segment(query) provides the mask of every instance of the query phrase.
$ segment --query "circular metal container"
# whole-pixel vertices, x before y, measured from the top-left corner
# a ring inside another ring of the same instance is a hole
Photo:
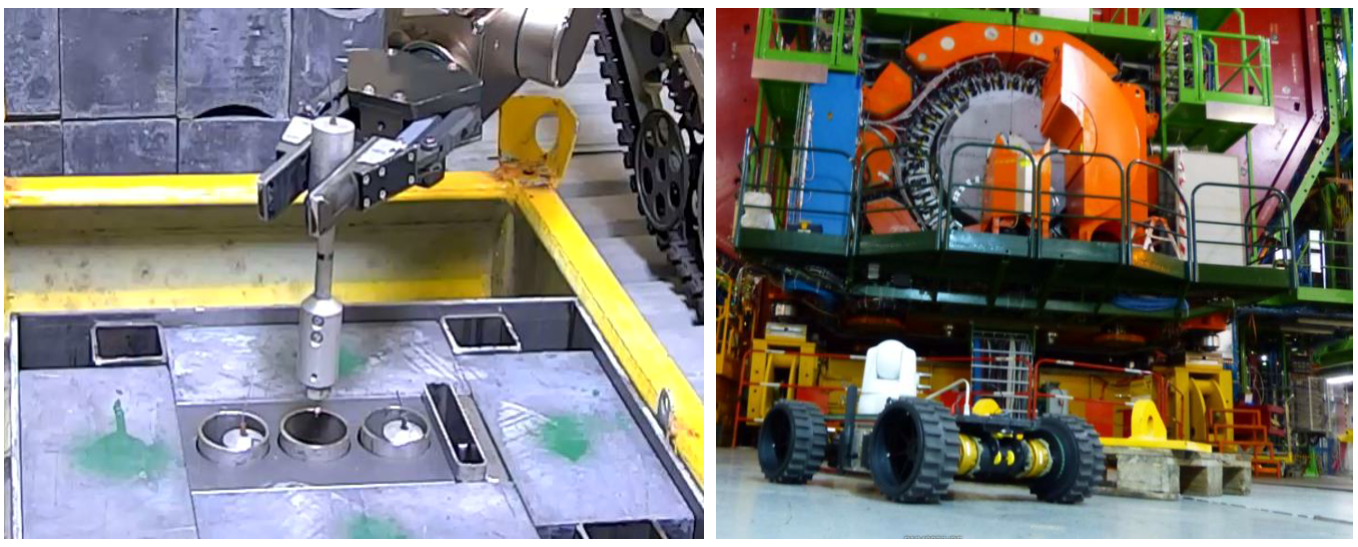
[[[413,410],[397,405],[393,405],[375,410],[366,417],[358,433],[359,443],[370,452],[381,457],[392,458],[413,458],[423,453],[431,444],[429,422],[423,415]]]
[[[212,415],[203,421],[198,430],[196,442],[197,451],[205,458],[222,466],[241,466],[263,458],[270,449],[268,438],[270,433],[267,424],[255,414],[237,410],[223,410]]]
[[[304,461],[331,461],[344,456],[349,450],[348,423],[339,415],[319,407],[308,407],[292,411],[282,417],[278,443],[285,454]]]

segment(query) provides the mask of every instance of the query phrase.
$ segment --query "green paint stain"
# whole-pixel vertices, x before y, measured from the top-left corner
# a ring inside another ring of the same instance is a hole
[[[120,400],[116,400],[113,407],[115,426],[114,431],[94,439],[77,448],[75,454],[76,465],[91,473],[115,479],[148,478],[155,476],[167,466],[171,459],[169,450],[162,443],[149,444],[127,433],[125,416]]]
[[[340,352],[338,373],[340,378],[345,378],[353,375],[359,372],[366,367],[367,360],[363,357],[344,347],[342,347]]]
[[[551,418],[539,431],[540,439],[546,448],[573,462],[577,462],[586,454],[590,446],[586,424],[576,417],[570,416],[560,416]]]
[[[353,539],[409,539],[408,534],[395,522],[389,519],[361,515],[348,522],[348,538]]]

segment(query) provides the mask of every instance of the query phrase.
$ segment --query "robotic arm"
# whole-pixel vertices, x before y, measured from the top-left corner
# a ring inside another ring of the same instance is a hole
[[[343,305],[331,294],[335,233],[341,215],[350,209],[365,210],[390,199],[414,185],[431,186],[442,179],[445,156],[461,146],[480,139],[482,123],[528,79],[557,87],[569,82],[598,19],[598,9],[396,9],[387,12],[388,48],[350,50],[347,73],[306,107],[316,118],[294,117],[278,145],[276,162],[261,174],[257,183],[259,214],[266,222],[275,219],[304,192],[307,232],[317,240],[315,291],[302,303],[299,321],[299,359],[295,377],[305,386],[308,399],[324,400],[337,380]]]

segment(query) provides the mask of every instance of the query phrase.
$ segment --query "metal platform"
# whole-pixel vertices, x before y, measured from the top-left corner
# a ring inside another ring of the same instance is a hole
[[[16,314],[10,326],[15,397],[10,410],[17,424],[14,537],[566,537],[580,524],[654,521],[671,537],[690,537],[696,521],[694,503],[657,427],[587,316],[573,298],[528,298],[399,305],[357,305],[346,310],[341,379],[326,408],[346,416],[352,438],[363,413],[395,402],[436,415],[425,386],[444,383],[456,393],[486,460],[485,478],[465,480],[443,459],[444,429],[424,456],[402,460],[381,459],[355,442],[335,461],[298,461],[278,450],[276,417],[287,409],[311,406],[292,374],[297,331],[295,307],[119,312]],[[268,455],[240,467],[224,468],[207,460],[195,447],[194,436],[202,416],[233,408],[262,416],[274,431]],[[94,366],[100,347],[91,345],[92,326],[132,322],[160,327],[168,364]],[[522,351],[457,356],[439,320],[446,315],[503,313],[519,337]]]
[[[628,522],[592,521],[575,530],[570,519],[607,515],[612,504],[594,501],[591,514],[529,503],[528,486],[514,471],[538,468],[507,456],[505,464],[515,495],[502,494],[505,518],[527,523],[540,535],[606,534],[638,528],[647,535],[686,536],[702,529],[703,408],[694,375],[678,367],[649,319],[601,253],[557,191],[577,128],[571,111],[554,98],[512,98],[500,116],[500,164],[489,172],[450,172],[434,188],[409,190],[382,208],[351,217],[339,229],[335,292],[346,304],[345,335],[359,359],[354,384],[335,393],[339,406],[392,399],[441,376],[476,409],[475,386],[457,371],[467,358],[452,358],[434,316],[362,315],[373,310],[454,306],[491,299],[534,299],[574,310],[567,337],[535,344],[541,322],[568,319],[553,313],[509,314],[523,343],[520,357],[546,360],[578,375],[567,379],[597,386],[605,378],[619,398],[607,408],[546,406],[539,412],[589,409],[629,415],[631,425],[605,431],[631,440],[609,438],[595,454],[612,466],[613,492],[645,484],[653,490],[627,509],[650,515],[639,528]],[[254,175],[231,175],[21,178],[6,180],[6,309],[8,316],[119,314],[223,314],[234,319],[207,324],[190,321],[165,330],[175,372],[173,401],[187,405],[217,404],[215,397],[260,401],[274,392],[270,404],[297,404],[301,395],[283,370],[246,364],[289,361],[295,339],[296,305],[310,288],[312,244],[304,235],[301,214],[285,214],[270,227],[258,222]],[[374,489],[355,497],[350,486],[333,484],[316,490],[334,491],[335,495],[295,499],[324,505],[313,512],[322,516],[355,503],[387,504],[387,496]],[[539,117],[561,115],[553,151],[540,150],[533,136]],[[308,534],[361,535],[372,529],[388,530],[389,521],[362,522],[359,531],[311,528]],[[253,498],[236,498],[227,505],[285,503],[287,499],[253,492]],[[234,317],[241,308],[284,314],[285,320]],[[199,535],[233,535],[201,517],[194,522]],[[35,361],[16,352],[8,356],[7,373]],[[11,343],[38,327],[5,324]],[[445,536],[446,528],[407,529],[409,535]],[[621,457],[616,449],[646,447],[650,456]],[[21,463],[18,434],[9,439],[13,466]],[[380,484],[385,488],[425,488],[434,482]],[[276,420],[286,408],[262,407],[260,414]],[[553,487],[539,496],[549,500],[567,499]],[[628,473],[662,473],[669,483]],[[23,424],[14,398],[10,423]],[[11,468],[17,486],[30,478]],[[499,434],[486,430],[485,443],[497,443]],[[256,369],[247,382],[231,374]],[[197,505],[200,495],[190,473],[190,489]],[[451,506],[435,491],[430,503]],[[479,408],[492,423],[500,412]],[[532,406],[501,394],[502,400]],[[582,375],[592,362],[596,373]]]

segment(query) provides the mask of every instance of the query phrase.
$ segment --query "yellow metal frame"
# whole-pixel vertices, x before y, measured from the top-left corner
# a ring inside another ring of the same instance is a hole
[[[1131,435],[1126,438],[1100,437],[1101,443],[1106,446],[1112,446],[1182,450],[1208,453],[1212,451],[1210,445],[1202,443],[1184,440],[1169,440],[1166,427],[1153,401],[1143,399],[1134,403],[1131,425]]]
[[[578,131],[578,120],[568,105],[559,99],[541,96],[519,96],[511,99],[500,110],[499,137],[501,172],[507,178],[513,178],[524,184],[537,184],[555,187],[563,176],[573,153]],[[538,140],[538,125],[542,120],[556,118],[557,130],[555,141],[551,150],[543,151]]]
[[[747,404],[745,411],[746,418],[753,420],[762,420],[774,405],[782,388],[768,385],[774,383],[775,369],[788,368],[789,372],[787,383],[799,386],[815,386],[817,365],[816,344],[801,338],[772,335],[765,338],[757,338],[753,340],[749,360],[749,380]]]
[[[550,111],[559,118],[557,145],[551,152],[542,153],[535,138],[501,140],[501,158],[516,158],[493,173],[475,172],[449,173],[433,188],[413,188],[397,196],[394,201],[503,200],[519,210],[556,264],[643,400],[654,412],[665,392],[671,405],[669,430],[673,447],[694,476],[700,489],[704,479],[704,404],[557,193],[554,187],[564,173],[574,144],[575,116],[561,100],[537,97],[513,97],[501,108],[501,115],[509,119],[500,126],[532,122],[532,128],[510,130],[520,135],[535,135],[536,121]],[[227,175],[183,175],[5,178],[4,208],[219,206],[225,205],[256,206],[256,174],[231,174]],[[206,291],[180,292],[174,299],[156,298],[155,291],[139,291],[117,295],[118,308],[279,304],[294,304],[299,300],[275,293],[242,295],[248,288],[233,291],[215,299]],[[6,283],[5,314],[67,309],[56,301],[14,300]],[[378,301],[399,298],[374,287],[363,301]],[[106,309],[110,306],[87,297],[85,309]]]

